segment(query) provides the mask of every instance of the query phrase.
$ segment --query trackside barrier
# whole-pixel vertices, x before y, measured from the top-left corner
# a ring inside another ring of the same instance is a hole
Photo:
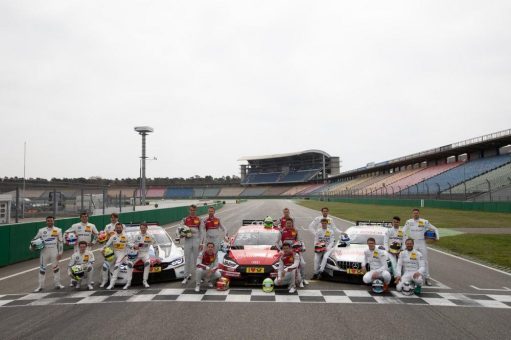
[[[30,242],[40,228],[45,227],[45,221],[34,222],[4,225],[0,226],[0,267],[19,262],[39,257],[39,252],[31,252],[29,249]],[[158,222],[162,225],[177,221],[187,216],[188,212],[188,207],[179,207],[156,209],[133,212],[124,212],[119,214],[119,220],[124,223],[147,221],[153,221]],[[97,215],[89,217],[89,221],[94,224],[99,230],[103,230],[106,225],[110,223],[110,214],[106,215]],[[73,224],[79,222],[79,217],[73,218],[58,219],[54,222],[57,227],[61,228],[63,232]],[[206,214],[209,206],[201,206],[197,208],[197,215]],[[216,203],[212,205],[217,209],[222,207],[223,203]]]
[[[311,200],[323,200],[333,202],[338,202],[358,204],[363,204],[386,205],[397,206],[420,207],[449,209],[458,210],[471,211],[494,212],[511,213],[511,202],[480,202],[458,201],[432,200],[408,199],[390,199],[368,198],[339,198],[327,197],[323,198],[315,197],[310,197]]]

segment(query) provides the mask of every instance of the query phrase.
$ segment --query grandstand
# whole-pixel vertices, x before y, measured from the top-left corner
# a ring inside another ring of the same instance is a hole
[[[339,157],[333,157],[323,151],[317,150],[305,150],[305,151],[283,154],[248,157],[243,157],[238,160],[247,163],[241,165],[241,185],[274,185],[279,184],[302,183],[313,181],[322,181],[326,180],[331,176],[339,175]],[[255,189],[254,193],[259,192]],[[252,193],[252,191],[247,192]]]

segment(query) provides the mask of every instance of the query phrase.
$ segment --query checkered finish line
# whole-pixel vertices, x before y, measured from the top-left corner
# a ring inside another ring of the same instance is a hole
[[[478,307],[489,308],[511,308],[511,295],[470,294],[452,293],[425,292],[418,296],[405,296],[398,292],[393,291],[385,294],[375,294],[366,290],[299,290],[294,294],[289,294],[287,290],[277,290],[271,293],[266,293],[258,289],[231,289],[227,291],[218,291],[213,289],[205,290],[197,293],[192,289],[146,289],[140,290],[133,289],[129,290],[108,290],[68,292],[51,292],[23,294],[0,295],[0,307],[57,305],[66,304],[91,304],[95,303],[136,302],[222,302],[226,303],[247,302],[299,303],[372,304],[399,304],[441,306]]]

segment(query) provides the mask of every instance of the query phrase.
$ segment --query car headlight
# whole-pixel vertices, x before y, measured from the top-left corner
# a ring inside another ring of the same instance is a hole
[[[223,263],[225,266],[232,267],[236,267],[239,265],[236,262],[227,258],[224,258]]]
[[[182,264],[184,262],[184,258],[182,257],[179,258],[175,260],[170,263],[170,266],[176,266]]]
[[[335,261],[330,258],[328,258],[327,261],[328,264],[333,266],[337,266],[336,265]]]
[[[279,262],[277,262],[273,264],[272,267],[276,270],[280,269],[279,268]]]

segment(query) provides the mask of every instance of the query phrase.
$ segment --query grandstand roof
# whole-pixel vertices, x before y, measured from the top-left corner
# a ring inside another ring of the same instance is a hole
[[[314,149],[309,149],[311,150],[307,150],[296,152],[280,154],[276,154],[259,156],[248,156],[238,159],[238,161],[246,161],[259,160],[266,159],[281,158],[288,157],[297,156],[310,153],[317,153],[325,156],[329,158],[331,157],[329,154],[323,151]]]

